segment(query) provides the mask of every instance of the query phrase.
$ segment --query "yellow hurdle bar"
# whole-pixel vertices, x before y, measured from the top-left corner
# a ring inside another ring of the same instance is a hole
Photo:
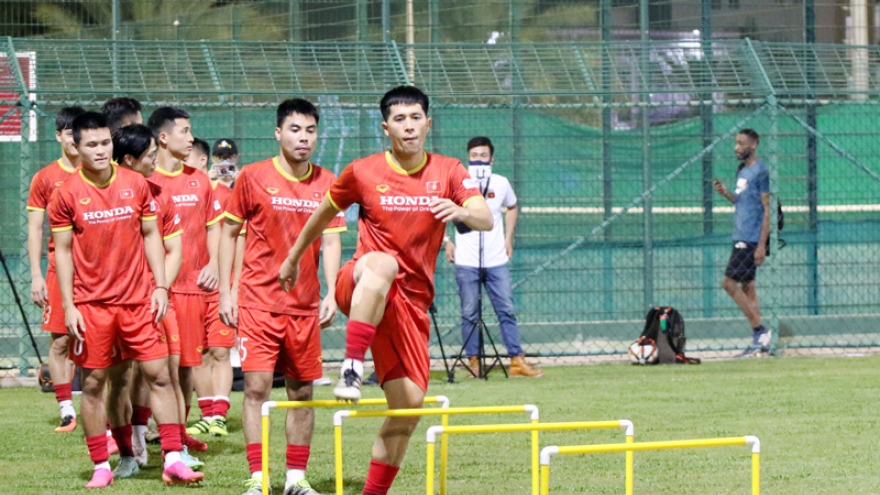
[[[633,426],[630,420],[616,420],[612,421],[598,421],[539,423],[535,420],[530,424],[501,424],[454,426],[450,427],[442,426],[433,426],[428,429],[426,434],[427,448],[426,495],[434,495],[434,445],[439,434],[442,439],[451,434],[471,434],[521,432],[531,432],[531,441],[532,495],[539,495],[539,431],[556,431],[598,429],[625,429],[627,442],[632,444],[633,436]],[[440,491],[441,495],[445,495],[445,479],[446,471],[443,466],[446,460],[441,458]],[[631,462],[628,462],[626,476],[628,493],[631,493],[632,469]],[[629,453],[628,461],[631,461],[631,451]]]
[[[760,495],[760,440],[755,436],[750,436],[684,440],[633,443],[566,446],[552,446],[543,448],[540,453],[541,473],[541,490],[540,495],[549,495],[550,459],[552,455],[563,455],[643,451],[727,446],[750,445],[752,449],[751,478],[751,495]]]
[[[263,403],[261,409],[262,420],[261,431],[261,447],[262,495],[269,495],[269,434],[270,428],[269,415],[272,409],[324,408],[343,407],[352,407],[352,403],[347,401],[331,400],[314,400],[312,401],[268,401]],[[441,404],[441,408],[448,408],[450,403],[448,397],[440,395],[426,397],[422,400],[424,404],[430,404],[437,403]],[[377,399],[362,399],[356,404],[360,406],[380,406],[387,405],[387,399],[375,398]],[[337,455],[337,464],[341,467],[341,451]],[[336,441],[341,447],[341,435]],[[443,415],[444,421],[448,421],[446,416]]]
[[[407,417],[420,416],[434,416],[441,415],[444,419],[444,428],[448,422],[448,416],[453,415],[523,413],[529,413],[531,421],[535,424],[539,419],[539,412],[536,405],[527,404],[516,406],[493,406],[471,407],[460,407],[440,409],[402,409],[371,411],[337,411],[334,416],[334,428],[336,468],[336,495],[343,495],[342,446],[342,423],[344,419],[349,418]],[[444,434],[441,444],[441,454],[445,454],[446,439]],[[432,443],[429,447],[429,456],[433,461],[434,453],[434,447]],[[433,462],[429,463],[430,476],[433,476]],[[445,491],[445,482],[441,487]]]

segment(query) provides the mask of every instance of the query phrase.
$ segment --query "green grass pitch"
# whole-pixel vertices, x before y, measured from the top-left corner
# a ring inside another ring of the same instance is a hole
[[[709,362],[699,366],[634,367],[620,364],[548,368],[545,378],[508,380],[496,373],[486,382],[462,379],[456,384],[446,384],[435,371],[428,393],[448,395],[453,406],[537,404],[543,421],[630,419],[634,422],[636,442],[756,434],[762,441],[762,494],[802,494],[825,493],[876,494],[880,485],[880,371],[880,356],[842,358],[795,358]],[[59,419],[53,396],[34,389],[0,389],[0,484],[17,494],[83,493],[91,471],[81,428],[68,436],[51,432]],[[635,453],[635,494],[716,494],[749,493],[750,456],[746,446]],[[528,433],[450,436],[449,494],[530,494]],[[209,438],[210,451],[200,456],[206,463],[206,481],[198,489],[166,488],[161,486],[158,446],[150,446],[150,464],[136,479],[119,480],[103,494],[134,494],[182,491],[205,494],[241,494],[248,474],[240,422],[242,394],[233,394],[229,436],[222,439]],[[551,494],[623,494],[623,454],[555,457],[552,465]],[[359,494],[363,486],[371,445],[381,420],[349,420],[344,427],[345,494]],[[332,411],[318,410],[308,478],[321,493],[333,493]],[[423,420],[413,438],[403,467],[391,492],[396,495],[424,493],[425,428],[440,421],[438,417]],[[543,432],[542,446],[622,442],[620,431]],[[272,419],[272,481],[275,494],[283,491],[284,461],[283,412],[276,411]],[[453,416],[451,425],[526,421],[525,415]],[[331,399],[331,387],[316,388],[316,399]],[[364,397],[380,397],[380,389],[367,386]],[[272,399],[283,400],[282,392],[276,389]]]

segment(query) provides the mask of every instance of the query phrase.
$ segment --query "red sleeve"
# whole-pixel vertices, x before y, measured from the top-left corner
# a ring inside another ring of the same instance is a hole
[[[450,199],[458,205],[465,206],[475,197],[482,197],[478,188],[475,180],[471,178],[468,172],[460,162],[455,161],[448,175],[449,183]]]
[[[52,232],[68,230],[72,229],[75,217],[75,212],[69,201],[69,196],[63,191],[57,190],[53,201],[48,204],[48,213],[50,225]]]
[[[138,201],[140,209],[139,216],[142,221],[147,221],[156,220],[159,212],[158,204],[153,195],[146,180],[141,177],[135,177],[135,185],[139,195],[138,197]]]
[[[360,188],[354,172],[354,164],[352,163],[344,169],[340,175],[333,184],[327,194],[330,201],[337,210],[343,211],[353,204],[361,202]]]
[[[183,229],[180,224],[181,222],[179,215],[177,213],[176,208],[172,200],[166,196],[166,200],[160,204],[160,213],[162,217],[162,230],[163,240],[171,238],[181,234]]]
[[[237,178],[235,186],[232,190],[231,195],[227,201],[226,207],[225,216],[235,222],[244,224],[251,214],[251,200],[249,175],[244,168]]]
[[[37,172],[33,178],[30,186],[27,204],[27,210],[34,211],[46,211],[50,199],[49,194],[45,185],[45,181],[41,180],[42,176],[41,172]]]
[[[347,231],[347,229],[344,212],[340,211],[331,221],[321,234],[339,233],[342,232]]]
[[[209,226],[219,221],[223,218],[223,209],[219,200],[215,196],[209,180],[205,185],[207,206],[205,210],[206,215],[205,218],[205,225]]]

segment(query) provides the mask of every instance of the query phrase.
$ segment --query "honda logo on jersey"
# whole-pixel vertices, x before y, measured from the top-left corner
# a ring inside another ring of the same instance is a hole
[[[183,194],[181,195],[172,195],[172,200],[173,198],[174,203],[198,203],[198,196],[194,194]]]
[[[428,193],[440,193],[442,192],[442,188],[441,183],[440,181],[428,181],[430,182],[426,182],[426,189]]]
[[[83,220],[107,219],[125,215],[131,215],[135,213],[133,208],[129,206],[124,207],[119,207],[106,210],[100,210],[92,212],[83,212]]]
[[[134,197],[132,189],[125,189],[120,191],[120,198],[123,199],[130,199]]]

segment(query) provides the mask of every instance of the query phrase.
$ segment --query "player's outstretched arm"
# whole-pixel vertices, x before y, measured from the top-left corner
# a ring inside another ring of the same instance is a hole
[[[28,210],[28,228],[27,249],[32,281],[31,290],[31,298],[34,303],[43,309],[48,302],[48,293],[46,283],[41,271],[42,243],[42,237],[45,212],[41,210]]]
[[[462,222],[473,230],[482,231],[487,231],[492,229],[494,223],[492,215],[484,198],[477,196],[471,200],[463,207],[457,205],[451,200],[447,198],[433,198],[430,206],[435,218],[445,223],[454,222]]]
[[[154,320],[157,324],[164,318],[168,305],[168,286],[166,282],[165,263],[165,253],[160,230],[155,219],[141,221],[141,231],[144,238],[145,255],[154,278],[156,287],[153,291],[151,298],[151,310],[155,315]]]
[[[219,221],[213,223],[207,227],[207,248],[209,256],[209,262],[200,272],[197,282],[198,287],[207,292],[212,292],[218,288],[219,282],[218,254],[221,231],[221,226]]]
[[[337,275],[341,265],[341,255],[342,251],[341,240],[341,235],[337,233],[322,234],[322,261],[325,280],[328,289],[320,307],[320,318],[319,323],[322,329],[328,327],[333,323],[338,309],[335,300],[335,291]]]
[[[81,314],[74,305],[73,290],[74,269],[72,251],[73,233],[72,229],[52,232],[56,247],[56,273],[59,285],[65,317],[65,324],[69,334],[78,341],[83,341],[86,328]]]
[[[232,289],[232,279],[234,271],[235,260],[237,256],[237,242],[242,227],[242,223],[237,222],[227,216],[222,226],[219,242],[218,260],[219,270],[219,315],[223,323],[233,328],[237,328],[237,301]]]
[[[288,291],[292,289],[298,276],[299,268],[299,262],[308,247],[318,238],[333,219],[339,212],[330,201],[326,195],[321,203],[311,216],[303,228],[280,269],[278,278],[283,290]],[[291,235],[285,233],[281,235]]]

